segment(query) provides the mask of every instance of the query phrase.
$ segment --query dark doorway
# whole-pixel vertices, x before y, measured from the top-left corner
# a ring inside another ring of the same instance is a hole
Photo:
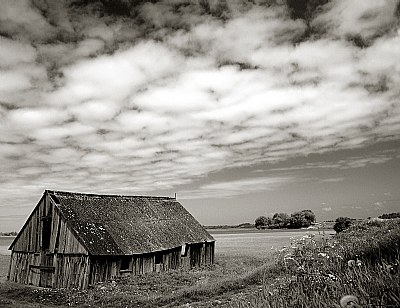
[[[51,220],[51,216],[49,217],[43,217],[42,238],[42,251],[48,250],[50,246],[51,232],[51,225],[52,221]]]

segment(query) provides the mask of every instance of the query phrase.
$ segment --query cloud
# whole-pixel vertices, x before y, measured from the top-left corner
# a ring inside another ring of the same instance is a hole
[[[37,8],[28,0],[15,1],[9,0],[5,0],[2,4],[2,9],[0,13],[0,28],[2,29],[2,33],[6,33],[7,35],[15,37],[19,39],[43,39],[51,33],[55,33],[55,28],[48,22]]]
[[[392,160],[396,157],[397,150],[386,150],[384,151],[380,151],[368,155],[360,156],[351,156],[345,159],[341,159],[336,161],[324,161],[307,163],[302,165],[294,165],[289,167],[279,168],[273,168],[269,171],[287,171],[296,170],[319,169],[332,169],[343,170],[357,168],[361,168],[369,165],[382,164]],[[340,177],[336,178],[328,179],[322,180],[326,182],[331,182],[343,180],[343,178]]]
[[[336,1],[312,9],[312,14],[301,14],[296,19],[289,7],[268,1],[251,2],[233,1],[221,6],[214,2],[159,1],[152,3],[117,1],[62,1],[55,3],[48,1],[5,1],[0,12],[0,142],[1,177],[15,186],[35,185],[29,193],[37,193],[39,187],[102,192],[149,192],[190,184],[212,173],[231,168],[274,163],[298,156],[360,147],[382,141],[398,139],[400,128],[400,80],[398,23],[395,16],[397,8],[394,1],[372,3]],[[194,196],[233,196],[252,191],[273,189],[288,182],[289,178],[277,176],[208,184],[190,191]],[[354,157],[334,162],[318,162],[292,167],[293,170],[328,168],[348,169],[383,163],[393,159],[395,152],[366,157]],[[362,47],[348,36],[359,35],[366,42]],[[333,183],[340,178],[324,179]]]
[[[331,207],[323,207],[321,210],[325,212],[329,212],[333,210],[332,209]]]
[[[322,179],[321,182],[324,183],[333,183],[340,182],[345,180],[345,178],[341,177],[338,177],[334,178],[330,178]]]
[[[323,26],[327,28],[327,31],[335,35],[345,36],[348,35],[359,35],[364,38],[367,39],[373,38],[380,35],[385,32],[390,30],[397,25],[397,21],[395,13],[399,2],[395,0],[367,2],[361,0],[349,1],[341,0],[339,1],[331,2],[324,6],[324,11],[314,19],[315,26]]]
[[[260,177],[258,178],[247,178],[238,180],[212,183],[200,186],[198,190],[190,191],[186,191],[180,192],[179,197],[181,199],[195,199],[202,198],[200,199],[215,198],[232,198],[239,195],[248,194],[253,193],[258,191],[273,190],[282,185],[293,181],[295,179],[288,177]]]

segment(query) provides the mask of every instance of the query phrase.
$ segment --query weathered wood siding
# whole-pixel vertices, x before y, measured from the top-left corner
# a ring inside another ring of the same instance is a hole
[[[112,257],[106,256],[91,256],[89,285],[113,279],[117,277],[141,275],[152,272],[161,272],[179,268],[190,269],[190,268],[213,264],[214,260],[214,242],[203,243],[187,245],[186,254],[182,255],[182,247],[178,247],[173,249],[146,254],[129,256]],[[129,258],[129,268],[121,270],[121,265],[123,258]]]
[[[157,254],[161,254],[161,255],[162,263],[156,264],[156,253],[138,255],[139,256],[92,256],[90,264],[90,276],[89,283],[94,284],[98,282],[103,282],[118,277],[139,275],[154,272],[167,271],[165,270],[179,268],[180,262],[180,247],[175,249],[161,252],[157,252]],[[129,268],[121,270],[121,263],[124,258],[129,258]]]
[[[89,261],[90,263],[89,256],[85,255],[68,255],[58,254],[56,258],[55,267],[55,274],[53,278],[52,286],[56,288],[68,288],[83,289],[87,288],[89,281],[89,270],[90,268]]]
[[[210,265],[214,263],[214,242],[206,242],[204,243],[197,243],[188,245],[187,250],[186,256],[182,256],[182,268],[189,269],[194,267],[198,267],[206,265]]]
[[[9,274],[8,276],[10,281],[26,284],[31,284],[39,286],[40,280],[40,268],[32,268],[32,266],[40,266],[41,258],[39,253],[17,252],[12,252],[11,257],[11,264]]]
[[[41,199],[30,216],[13,244],[8,279],[14,282],[46,287],[86,288],[88,284],[89,270],[89,259],[87,250],[79,241],[67,225],[65,221],[61,216],[59,211],[49,196],[46,193]]]

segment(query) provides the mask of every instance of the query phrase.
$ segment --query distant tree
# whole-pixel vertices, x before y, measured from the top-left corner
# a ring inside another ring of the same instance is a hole
[[[257,218],[256,217],[255,223],[255,227],[258,229],[263,229],[267,228],[268,225],[270,221],[270,219],[269,217],[261,216]]]
[[[398,213],[392,213],[386,214],[388,213],[378,216],[378,218],[385,219],[387,219],[400,218],[400,212],[396,212]]]
[[[239,228],[250,228],[254,227],[254,225],[250,223],[242,223],[236,226]]]
[[[286,213],[275,213],[272,219],[272,221],[275,227],[278,228],[282,228],[287,227],[290,221],[290,218],[288,214]]]
[[[338,217],[337,219],[336,217],[335,223],[333,227],[334,230],[338,233],[343,231],[351,226],[352,222],[352,220],[348,217]]]
[[[300,211],[305,214],[304,215],[305,219],[309,222],[309,226],[310,225],[316,221],[315,214],[310,210],[304,210]]]
[[[298,228],[307,227],[311,225],[311,222],[307,216],[303,211],[299,212],[296,212],[291,214],[289,227],[291,228],[298,229]]]

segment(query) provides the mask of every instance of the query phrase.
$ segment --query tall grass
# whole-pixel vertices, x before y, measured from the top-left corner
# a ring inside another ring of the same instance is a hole
[[[400,277],[399,270],[400,248],[400,219],[378,222],[370,221],[362,222],[335,236],[316,241],[312,236],[306,236],[299,240],[293,242],[291,247],[283,250],[277,256],[276,265],[280,270],[280,275],[271,280],[264,278],[262,291],[248,301],[239,301],[235,303],[236,307],[327,307],[340,307],[339,302],[342,297],[350,294],[356,296],[361,307],[400,307]]]

